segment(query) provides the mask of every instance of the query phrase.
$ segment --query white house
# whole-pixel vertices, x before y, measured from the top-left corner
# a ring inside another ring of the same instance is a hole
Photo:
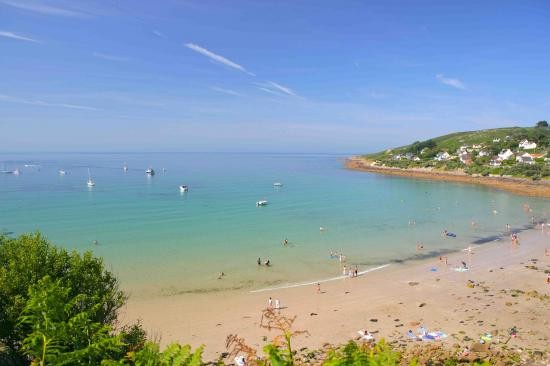
[[[464,152],[463,152],[458,155],[458,156],[460,160],[463,164],[467,164],[467,165],[471,163],[472,162],[470,153]]]
[[[521,149],[535,149],[537,146],[538,145],[534,142],[529,142],[528,140],[524,140],[520,142],[518,147]]]
[[[439,152],[434,159],[435,160],[439,161],[443,161],[450,160],[448,159],[452,156],[446,152]]]
[[[533,158],[530,154],[526,153],[517,156],[516,159],[517,162],[527,164],[534,164],[534,162]]]
[[[490,162],[490,166],[494,167],[498,167],[502,165],[501,164],[502,160],[498,157],[493,157]]]
[[[416,155],[413,159],[413,161],[420,161],[421,159],[417,156]]]
[[[473,144],[472,147],[474,149],[482,149],[484,146],[484,144]]]
[[[502,150],[498,155],[498,157],[502,160],[506,160],[511,158],[515,155],[514,154],[510,149],[505,149],[507,150]]]
[[[502,140],[500,138],[496,138],[491,141],[494,143],[498,143]]]
[[[479,158],[480,157],[488,156],[489,154],[488,152],[484,150],[480,150],[478,154]]]

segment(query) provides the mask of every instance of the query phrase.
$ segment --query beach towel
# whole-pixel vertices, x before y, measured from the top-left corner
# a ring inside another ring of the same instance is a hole
[[[435,341],[440,340],[447,337],[448,336],[444,333],[439,331],[434,331],[436,332],[430,332],[425,334],[421,337],[422,341]]]
[[[469,270],[469,268],[460,267],[456,267],[455,269],[454,267],[454,271],[461,272],[465,272]]]

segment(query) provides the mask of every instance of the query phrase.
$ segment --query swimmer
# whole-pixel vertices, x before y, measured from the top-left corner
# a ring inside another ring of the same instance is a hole
[[[97,240],[93,240],[92,243],[94,245],[98,245],[98,241]]]
[[[270,266],[270,260],[266,260],[264,263],[265,264],[263,265]]]
[[[416,250],[419,251],[424,249],[424,247],[422,243],[420,243],[416,245]]]
[[[260,265],[261,265],[261,258],[259,257],[257,261],[257,264]]]
[[[224,272],[220,272],[218,276],[218,279],[223,279],[221,278],[226,275],[225,274]]]
[[[283,242],[283,245],[287,246],[288,244],[289,243],[287,238],[285,238]]]
[[[319,229],[321,231],[325,231],[325,229],[322,225]]]

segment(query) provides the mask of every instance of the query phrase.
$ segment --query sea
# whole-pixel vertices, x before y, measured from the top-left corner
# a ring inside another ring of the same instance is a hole
[[[343,273],[338,254],[344,254],[346,267],[364,271],[388,264],[393,265],[427,256],[434,256],[498,240],[508,240],[507,224],[515,231],[526,230],[534,220],[547,220],[550,213],[550,200],[516,195],[487,187],[456,183],[409,179],[348,170],[344,167],[345,155],[313,154],[230,153],[0,153],[0,165],[5,170],[20,169],[20,175],[0,174],[0,230],[10,236],[39,231],[55,245],[80,252],[89,251],[103,258],[107,268],[118,276],[122,288],[134,297],[142,298],[228,291],[252,291],[333,278]],[[88,169],[96,186],[87,187]],[[144,173],[150,166],[157,172],[152,178]],[[259,207],[255,204],[260,200],[267,200],[269,204]],[[444,230],[454,233],[456,237],[442,236]],[[188,192],[180,192],[179,185],[188,185]],[[271,266],[262,265],[268,259]]]

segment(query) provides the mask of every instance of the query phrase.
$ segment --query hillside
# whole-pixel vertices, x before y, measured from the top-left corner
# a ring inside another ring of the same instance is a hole
[[[550,129],[545,121],[541,121],[534,127],[514,127],[452,133],[423,141],[416,141],[409,145],[403,146],[372,154],[361,156],[377,167],[411,168],[429,168],[434,170],[453,171],[460,171],[470,175],[528,177],[536,180],[550,178]]]

